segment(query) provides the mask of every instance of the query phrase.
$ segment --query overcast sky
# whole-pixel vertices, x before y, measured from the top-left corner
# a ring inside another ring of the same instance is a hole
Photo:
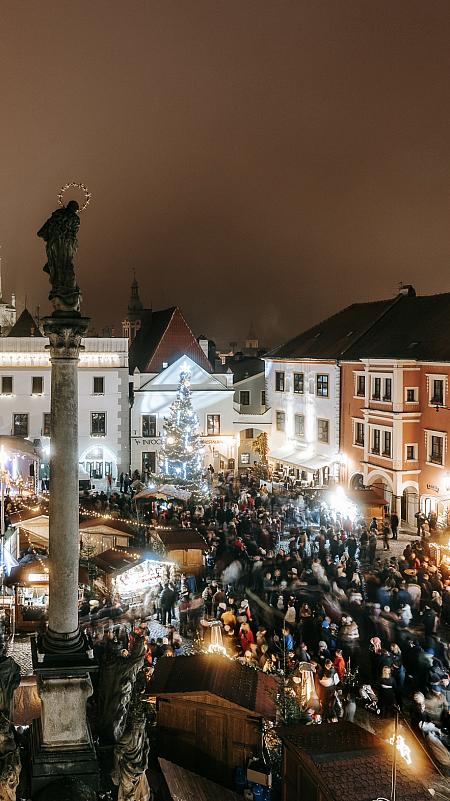
[[[85,181],[93,197],[81,220],[77,271],[84,298],[83,311],[93,316],[97,325],[119,324],[125,314],[132,268],[136,269],[143,301],[156,308],[179,304],[196,334],[204,333],[223,344],[246,336],[251,318],[262,342],[277,344],[350,302],[394,296],[401,280],[425,294],[450,290],[450,3],[446,0],[293,0],[160,0],[43,0],[3,0],[0,7],[0,141],[1,145],[0,232],[4,295],[16,291],[20,308],[27,292],[30,311],[41,303],[41,313],[50,310],[44,248],[35,233],[57,204],[58,189],[68,181]]]

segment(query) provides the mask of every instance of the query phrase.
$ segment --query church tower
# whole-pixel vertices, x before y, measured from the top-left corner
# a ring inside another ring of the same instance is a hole
[[[139,292],[139,288],[134,269],[133,271],[133,280],[132,282],[126,318],[122,321],[122,333],[123,337],[127,337],[130,343],[135,337],[141,326],[141,319],[144,311],[144,307],[140,299]]]
[[[0,254],[0,332],[2,336],[6,336],[15,324],[16,322],[16,312],[15,295],[12,293],[11,304],[9,304],[3,299],[2,286],[2,259]]]

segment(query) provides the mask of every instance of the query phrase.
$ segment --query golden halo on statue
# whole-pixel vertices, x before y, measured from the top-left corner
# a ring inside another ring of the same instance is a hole
[[[66,191],[72,188],[76,188],[83,192],[85,197],[85,201],[83,205],[79,209],[80,212],[84,211],[89,204],[91,198],[91,194],[88,190],[84,183],[76,182],[67,182],[61,189],[58,195],[58,202],[60,206],[63,206],[63,197]]]

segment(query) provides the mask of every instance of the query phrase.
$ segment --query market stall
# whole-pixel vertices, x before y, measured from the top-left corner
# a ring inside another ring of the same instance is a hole
[[[123,602],[130,606],[140,605],[145,602],[146,598],[153,593],[156,593],[161,585],[175,578],[175,565],[173,561],[146,554],[145,558],[138,563],[118,570],[112,578],[112,590]]]

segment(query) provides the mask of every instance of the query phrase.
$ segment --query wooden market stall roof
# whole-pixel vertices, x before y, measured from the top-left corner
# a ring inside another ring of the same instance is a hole
[[[335,724],[323,724],[319,726],[309,726],[294,724],[281,726],[277,731],[284,745],[293,757],[285,761],[288,773],[282,777],[290,786],[297,782],[297,788],[293,787],[288,799],[299,797],[297,791],[301,785],[302,768],[320,791],[320,797],[327,801],[370,801],[381,796],[386,798],[390,797],[391,787],[392,758],[387,746],[380,738],[355,724],[347,722]],[[427,766],[426,761],[422,767],[417,764],[406,767],[400,756],[397,762],[397,797],[403,801],[425,801],[428,795],[418,779],[418,775],[423,776]]]
[[[217,696],[250,711],[271,719],[276,718],[276,704],[277,682],[276,678],[227,657],[214,654],[200,654],[189,656],[179,656],[175,659],[163,659],[158,661],[149,685],[149,693],[153,696],[176,694],[188,695],[203,692]]]
[[[156,531],[167,550],[190,549],[205,550],[207,547],[207,542],[195,528],[184,528],[180,527],[176,528],[163,527],[159,527]]]
[[[219,801],[242,801],[242,796],[218,784],[179,766],[174,763],[159,757],[159,763],[173,801]]]

